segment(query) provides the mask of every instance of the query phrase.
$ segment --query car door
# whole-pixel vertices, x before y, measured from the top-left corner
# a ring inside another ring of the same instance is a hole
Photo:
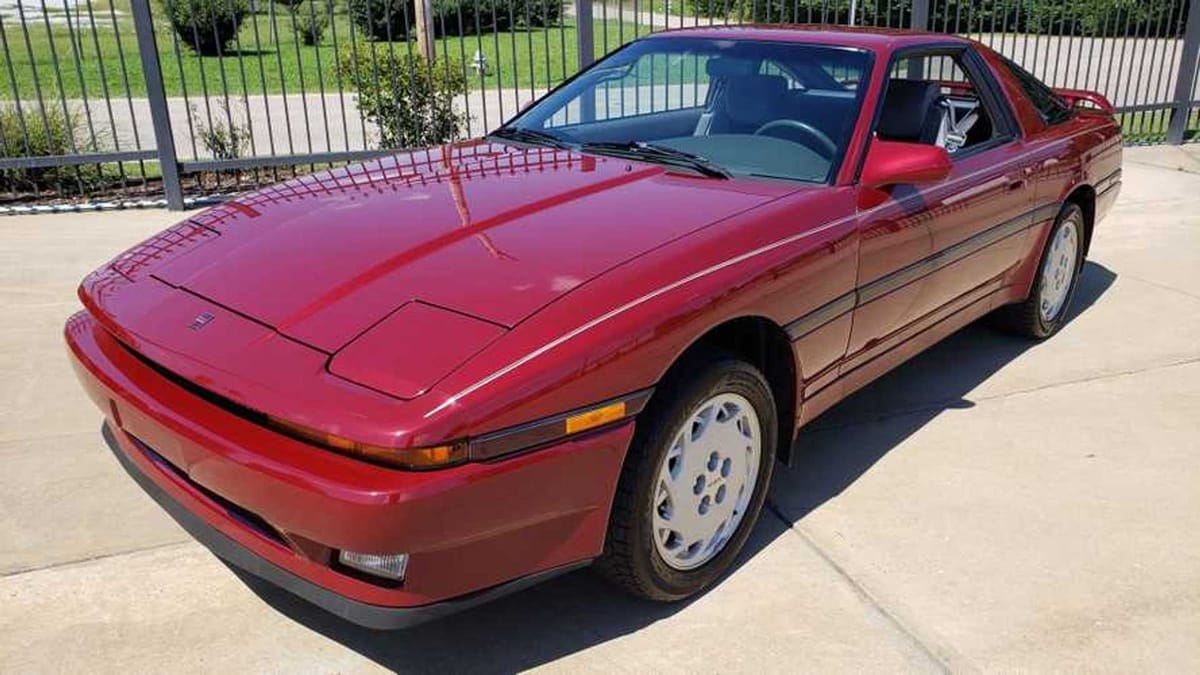
[[[1004,276],[1019,260],[1022,242],[1031,221],[1034,188],[1016,127],[990,76],[968,49],[962,47],[906,52],[894,64],[876,123],[875,137],[887,140],[941,145],[949,152],[953,166],[949,177],[935,184],[919,186],[903,185],[881,191],[863,187],[859,202],[861,244],[857,303],[845,369],[853,369],[1004,284]]]

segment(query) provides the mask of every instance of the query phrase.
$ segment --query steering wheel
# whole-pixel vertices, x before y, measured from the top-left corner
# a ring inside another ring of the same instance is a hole
[[[827,159],[832,158],[837,152],[837,146],[826,134],[808,123],[792,119],[778,119],[762,124],[753,135],[770,135],[766,133],[771,130],[784,128],[796,130],[802,132],[812,143],[802,141],[799,143],[809,147]],[[792,140],[787,137],[782,140]]]

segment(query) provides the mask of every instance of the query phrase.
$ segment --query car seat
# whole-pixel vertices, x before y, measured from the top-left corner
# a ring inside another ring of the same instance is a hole
[[[922,80],[892,79],[888,85],[877,129],[877,136],[884,140],[931,144],[937,143],[946,111],[940,100],[942,96],[941,87],[937,82]]]
[[[752,134],[765,123],[786,117],[788,84],[783,76],[757,74],[758,64],[753,61],[731,58],[709,60],[706,65],[711,83],[707,106],[696,128],[695,135],[706,135],[714,133],[735,133]]]

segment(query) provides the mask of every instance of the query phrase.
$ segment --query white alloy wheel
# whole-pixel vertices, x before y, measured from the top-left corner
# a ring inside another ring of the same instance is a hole
[[[1062,222],[1055,235],[1041,268],[1040,295],[1038,299],[1039,312],[1043,322],[1048,323],[1055,321],[1064,310],[1077,268],[1080,241],[1078,224],[1074,218],[1068,218]]]
[[[720,393],[702,402],[674,435],[658,476],[652,501],[652,535],[657,552],[668,566],[677,570],[691,570],[705,564],[724,549],[746,513],[755,490],[762,454],[763,437],[759,415],[748,399],[738,394]]]

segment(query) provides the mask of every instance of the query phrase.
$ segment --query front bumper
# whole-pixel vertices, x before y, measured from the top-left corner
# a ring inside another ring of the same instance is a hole
[[[438,471],[408,472],[371,465],[282,436],[217,405],[176,384],[130,352],[85,312],[68,321],[66,337],[76,372],[87,393],[108,417],[106,438],[130,473],[190,532],[224,558],[339,615],[371,627],[402,626],[475,603],[541,578],[589,561],[601,552],[615,484],[633,429],[632,421],[532,452],[497,461],[470,463]],[[405,580],[396,585],[337,566],[337,551],[410,555]]]
[[[396,629],[408,627],[454,613],[522,589],[589,564],[588,560],[572,563],[529,575],[491,588],[448,601],[413,607],[392,607],[370,604],[347,598],[274,564],[228,537],[173,499],[126,455],[109,425],[106,421],[102,427],[102,436],[124,469],[152,498],[194,538],[220,558],[306,600],[343,619],[372,629]]]

